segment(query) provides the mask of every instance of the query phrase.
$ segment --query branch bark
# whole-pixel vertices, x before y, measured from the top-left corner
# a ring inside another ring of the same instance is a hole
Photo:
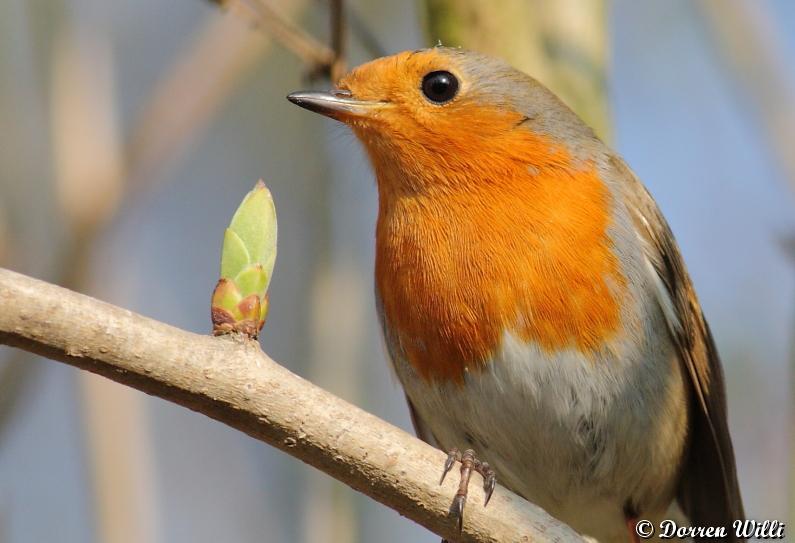
[[[505,489],[498,487],[487,509],[483,507],[483,494],[478,483],[471,484],[463,531],[460,537],[448,510],[457,484],[456,477],[449,477],[441,487],[437,482],[446,455],[395,427],[296,376],[266,356],[256,343],[229,336],[216,338],[187,332],[92,298],[0,268],[0,343],[13,346],[92,372],[197,411],[270,444],[315,467],[384,504],[442,536],[464,542],[548,541],[569,542],[585,540],[570,528]]]

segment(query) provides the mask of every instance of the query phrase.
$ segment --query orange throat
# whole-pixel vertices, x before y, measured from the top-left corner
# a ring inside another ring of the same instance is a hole
[[[528,168],[528,162],[510,157],[497,166],[486,157],[483,168],[474,167],[459,175],[456,184],[409,191],[395,190],[394,168],[379,162],[371,151],[379,184],[380,201],[376,245],[376,283],[386,334],[392,352],[403,357],[424,380],[463,382],[465,373],[482,369],[497,351],[506,332],[549,352],[571,348],[590,355],[605,345],[620,329],[620,305],[626,286],[607,231],[611,214],[611,194],[591,163],[575,167],[567,153],[558,149],[548,164]],[[499,171],[499,179],[490,178],[492,171]]]

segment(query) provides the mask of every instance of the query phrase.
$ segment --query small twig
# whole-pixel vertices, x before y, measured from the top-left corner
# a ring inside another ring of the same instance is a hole
[[[326,46],[299,26],[294,24],[276,10],[268,0],[209,0],[223,8],[239,7],[253,24],[266,30],[274,39],[301,59],[308,67],[309,78],[325,76],[335,82],[346,72],[347,36],[348,27],[368,53],[374,58],[387,55],[386,50],[355,11],[345,7],[342,0],[324,0],[329,4],[331,29],[331,47]]]
[[[299,26],[292,23],[275,10],[268,0],[210,0],[222,7],[240,6],[247,14],[254,24],[263,28],[278,42],[297,56],[305,63],[310,66],[310,71],[315,72],[331,66],[335,59],[335,52],[313,37]]]
[[[479,542],[532,541],[585,542],[581,536],[548,514],[500,486],[486,508],[480,484],[470,489],[465,521],[460,535],[449,512],[457,481],[451,477],[440,487],[438,480],[446,455],[395,427],[296,376],[266,356],[255,342],[225,336],[220,338],[190,333],[74,292],[0,268],[0,344],[10,345],[78,367],[203,413],[310,464],[442,536],[464,543]]]
[[[336,83],[344,74],[346,70],[345,53],[346,46],[345,17],[343,0],[330,0],[331,41],[331,46],[334,56],[329,72],[332,83]]]

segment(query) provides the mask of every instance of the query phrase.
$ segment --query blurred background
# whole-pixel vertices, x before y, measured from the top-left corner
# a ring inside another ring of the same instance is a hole
[[[727,376],[731,424],[748,516],[795,522],[792,495],[792,371],[795,259],[795,3],[784,0],[498,0],[425,0],[394,2],[387,0],[228,0],[225,9],[203,0],[0,0],[0,265],[73,288],[189,330],[209,332],[209,296],[216,281],[222,233],[242,196],[262,177],[273,191],[279,217],[279,254],[271,290],[271,311],[261,341],[265,351],[296,373],[395,424],[411,429],[402,395],[383,355],[373,302],[372,268],[376,195],[370,169],[353,137],[341,125],[291,106],[283,96],[302,88],[326,88],[343,69],[383,54],[435,44],[460,45],[501,55],[551,86],[617,148],[653,192],[677,236],[721,352]],[[0,347],[0,542],[378,542],[439,541],[424,529],[278,451],[195,413],[65,366]]]

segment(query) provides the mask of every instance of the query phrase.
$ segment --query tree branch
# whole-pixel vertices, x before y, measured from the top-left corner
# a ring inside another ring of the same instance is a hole
[[[457,484],[456,477],[449,477],[441,487],[437,482],[446,455],[395,427],[334,396],[286,370],[262,352],[257,343],[230,336],[216,338],[187,332],[92,298],[0,268],[0,343],[17,347],[98,374],[204,414],[274,446],[319,469],[384,504],[442,536],[464,542],[549,541],[568,542],[585,540],[571,529],[505,489],[498,487],[487,509],[483,507],[483,493],[478,484],[471,485],[463,533],[459,536],[448,510]]]

